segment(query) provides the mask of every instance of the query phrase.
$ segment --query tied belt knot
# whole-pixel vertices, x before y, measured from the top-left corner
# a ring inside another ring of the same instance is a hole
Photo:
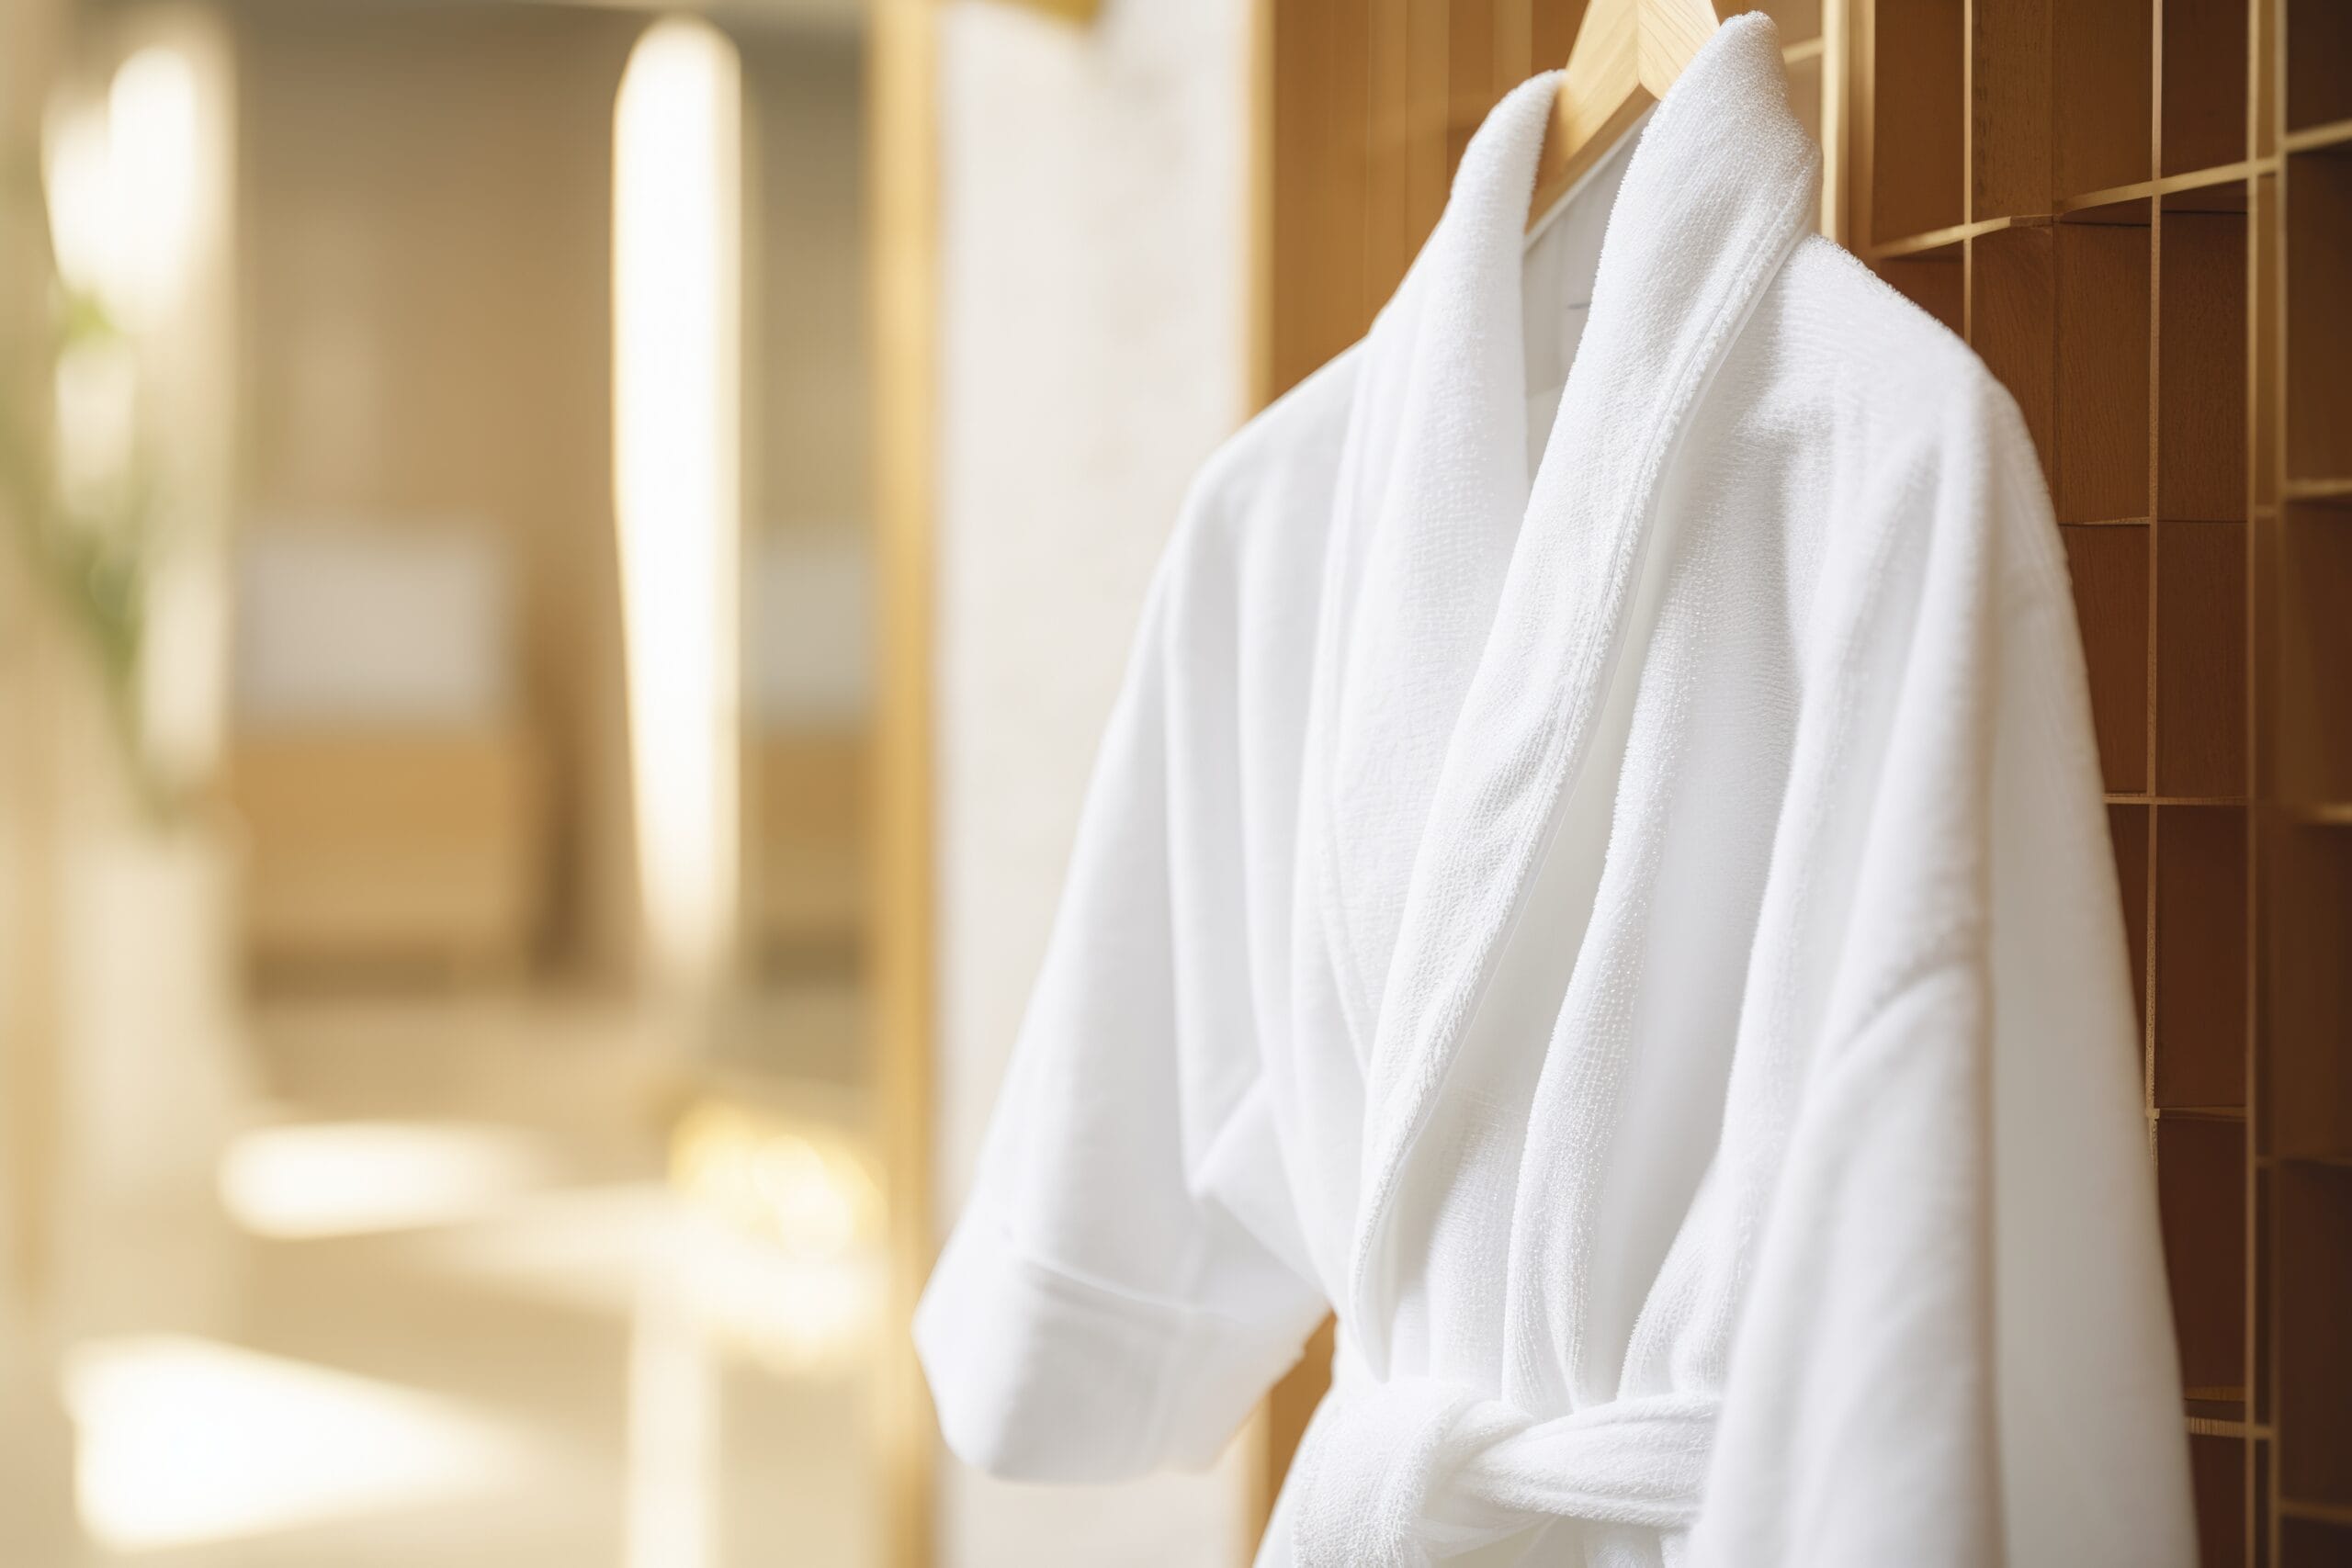
[[[1337,1382],[1308,1429],[1296,1459],[1293,1497],[1293,1568],[1422,1568],[1559,1517],[1671,1530],[1690,1526],[1698,1515],[1720,1402],[1713,1394],[1674,1393],[1632,1396],[1546,1420],[1442,1379]]]

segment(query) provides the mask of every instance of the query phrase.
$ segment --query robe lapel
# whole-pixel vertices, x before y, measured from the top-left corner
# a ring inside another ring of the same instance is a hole
[[[1356,529],[1343,512],[1334,570],[1361,573],[1335,663],[1348,693],[1399,627],[1408,658],[1436,652],[1436,666],[1350,737],[1344,699],[1322,755],[1326,767],[1389,767],[1391,811],[1351,818],[1342,798],[1326,818],[1335,869],[1396,875],[1396,857],[1410,853],[1386,942],[1388,911],[1349,908],[1350,886],[1326,879],[1323,918],[1353,944],[1361,982],[1373,988],[1361,1201],[1344,1309],[1371,1367],[1386,1371],[1388,1324],[1400,1262],[1389,1243],[1418,1144],[1446,1111],[1445,1077],[1592,734],[1621,648],[1621,634],[1660,483],[1687,418],[1755,302],[1812,220],[1820,156],[1789,110],[1775,28],[1758,17],[1726,23],[1654,113],[1612,209],[1584,334],[1531,496],[1517,503],[1526,461],[1519,304],[1524,213],[1555,75],[1531,80],[1499,104],[1466,153],[1445,214],[1396,302],[1376,325],[1342,480],[1342,508],[1380,519],[1359,556],[1341,564]],[[1444,742],[1424,758],[1400,728],[1433,721]],[[1328,787],[1363,774],[1317,771]]]

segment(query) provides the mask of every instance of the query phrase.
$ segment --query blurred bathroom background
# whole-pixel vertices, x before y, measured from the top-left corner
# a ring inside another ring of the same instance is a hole
[[[1080,787],[1148,571],[1190,470],[1248,409],[1249,6],[1011,5],[977,0],[754,0],[675,10],[521,0],[0,0],[0,1562],[26,1568],[863,1564],[1238,1562],[1264,1499],[1242,1443],[1220,1472],[1078,1496],[986,1483],[938,1454],[904,1357],[902,1314],[970,1161],[1050,912]]]
[[[6,638],[8,1253],[0,1559],[30,1565],[136,1558],[175,1563],[866,1562],[878,1530],[861,1446],[864,1366],[885,1304],[861,996],[864,776],[872,697],[865,367],[862,15],[854,5],[780,5],[735,26],[557,6],[266,0],[213,6],[55,7],[40,103],[12,102],[11,266],[46,228],[53,288],[12,290]]]

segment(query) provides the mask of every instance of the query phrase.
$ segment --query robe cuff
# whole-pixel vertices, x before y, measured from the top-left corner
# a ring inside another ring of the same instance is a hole
[[[1096,1483],[1133,1478],[1165,1464],[1201,1470],[1214,1463],[1259,1397],[1301,1353],[1299,1337],[1265,1332],[1219,1314],[1122,1292],[1021,1254],[993,1215],[968,1213],[949,1240],[914,1316],[913,1333],[947,1445],[960,1458],[990,1474],[1019,1481]]]

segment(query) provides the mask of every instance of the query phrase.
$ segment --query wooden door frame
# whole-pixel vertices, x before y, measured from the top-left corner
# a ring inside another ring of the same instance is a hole
[[[883,1469],[881,1537],[888,1568],[928,1568],[935,1554],[936,1425],[910,1333],[913,1306],[935,1256],[933,1209],[935,964],[933,656],[938,287],[937,6],[934,0],[871,0],[868,67],[873,469],[877,642],[875,806],[868,980],[876,1067],[876,1118],[887,1201],[890,1308],[877,1358],[876,1441]]]

